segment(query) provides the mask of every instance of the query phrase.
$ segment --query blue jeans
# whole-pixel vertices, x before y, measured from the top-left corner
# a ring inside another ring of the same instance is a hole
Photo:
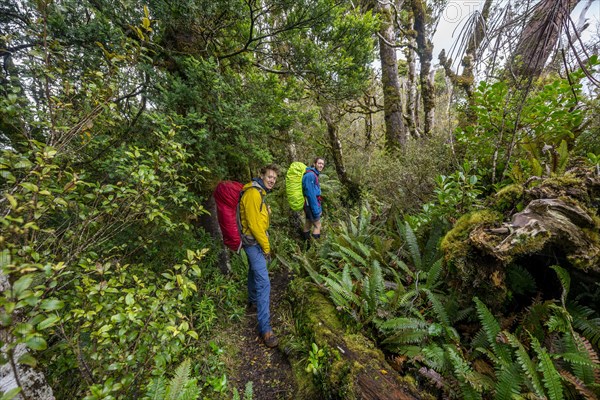
[[[270,323],[270,282],[267,269],[267,265],[262,248],[258,245],[244,247],[249,263],[248,276],[248,300],[252,303],[256,303],[257,307],[257,316],[260,335],[262,335],[272,330]]]

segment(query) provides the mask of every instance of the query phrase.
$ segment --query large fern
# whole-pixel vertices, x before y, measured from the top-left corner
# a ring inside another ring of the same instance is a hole
[[[589,307],[578,304],[574,302],[570,302],[567,306],[567,310],[573,319],[572,325],[580,331],[582,335],[594,345],[600,348],[600,317],[592,317],[595,315],[595,311]]]
[[[547,391],[547,394],[550,400],[561,400],[564,398],[563,393],[563,389],[560,376],[553,363],[550,354],[543,348],[535,337],[531,336],[531,342],[532,348],[535,352],[538,358],[538,369],[542,374],[544,385]]]
[[[495,355],[504,363],[510,363],[512,360],[510,353],[505,345],[498,342],[497,338],[501,330],[500,325],[484,303],[475,296],[474,301],[476,305],[477,313],[481,322],[483,331],[485,332],[489,343],[493,350]]]
[[[515,335],[505,331],[503,332],[511,346],[515,349],[516,358],[523,372],[529,381],[537,396],[544,397],[544,389],[534,362],[523,345]]]

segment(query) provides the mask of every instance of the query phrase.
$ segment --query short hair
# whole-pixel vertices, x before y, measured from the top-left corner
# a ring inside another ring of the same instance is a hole
[[[271,170],[274,171],[278,176],[280,172],[280,169],[278,165],[274,164],[270,164],[261,168],[259,172],[260,172],[261,175],[265,175],[268,170]]]
[[[318,161],[319,160],[323,160],[325,163],[325,161],[324,157],[315,157],[314,161],[313,162],[313,163],[315,166]]]

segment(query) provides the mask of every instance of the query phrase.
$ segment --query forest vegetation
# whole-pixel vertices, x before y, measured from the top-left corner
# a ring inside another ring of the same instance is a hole
[[[449,0],[176,0],[18,0],[0,2],[0,329],[2,376],[14,376],[13,384],[1,387],[0,399],[37,399],[41,389],[58,399],[263,399],[258,381],[233,384],[240,369],[240,347],[227,336],[246,320],[246,258],[226,250],[219,235],[212,192],[220,180],[250,181],[264,164],[277,163],[284,173],[292,162],[324,157],[328,163],[321,177],[324,213],[322,238],[307,248],[300,237],[299,216],[287,206],[283,173],[268,201],[271,208],[272,278],[286,277],[272,307],[278,310],[279,349],[293,370],[292,392],[277,394],[286,399],[444,398],[449,399],[600,399],[600,101],[600,27],[586,16],[592,0],[482,1],[480,9],[469,15],[452,49],[434,49],[433,36]]]

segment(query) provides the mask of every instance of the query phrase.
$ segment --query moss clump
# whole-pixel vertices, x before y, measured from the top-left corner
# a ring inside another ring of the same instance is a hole
[[[465,265],[467,256],[472,247],[468,240],[470,232],[479,226],[486,224],[494,225],[502,221],[502,215],[498,212],[486,209],[467,214],[463,216],[456,222],[454,227],[443,238],[440,246],[444,254],[446,262],[461,268]]]
[[[524,193],[524,187],[520,184],[511,184],[501,189],[496,193],[494,201],[494,207],[502,212],[509,211],[518,207],[519,204],[522,204],[522,201]]]

